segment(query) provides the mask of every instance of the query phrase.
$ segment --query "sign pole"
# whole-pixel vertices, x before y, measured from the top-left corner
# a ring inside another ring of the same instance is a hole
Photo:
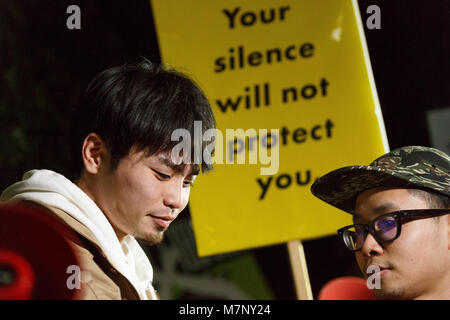
[[[288,251],[289,254],[291,267],[294,279],[297,296],[298,300],[313,300],[313,297],[309,278],[308,273],[307,265],[302,242],[299,240],[292,240],[287,243]]]

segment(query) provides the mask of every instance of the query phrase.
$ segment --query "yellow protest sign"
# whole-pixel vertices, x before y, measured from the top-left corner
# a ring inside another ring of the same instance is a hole
[[[190,206],[199,255],[206,255],[284,242],[294,239],[307,239],[335,233],[336,229],[350,222],[350,217],[313,197],[309,188],[316,178],[331,170],[345,165],[366,164],[387,150],[387,142],[356,1],[342,0],[300,1],[239,0],[222,1],[152,0],[152,5],[162,58],[164,62],[193,76],[210,100],[218,126],[218,141],[214,171],[199,179],[192,191]]]

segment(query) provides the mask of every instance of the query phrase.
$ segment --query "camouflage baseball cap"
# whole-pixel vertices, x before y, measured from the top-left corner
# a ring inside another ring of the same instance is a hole
[[[405,188],[416,188],[432,190],[450,197],[450,157],[445,153],[437,149],[419,146],[406,146],[392,151],[378,158],[368,166],[350,166],[341,168],[333,171],[319,178],[311,187],[311,191],[315,196],[328,203],[346,212],[353,214],[356,200],[359,194],[365,190],[380,187]]]

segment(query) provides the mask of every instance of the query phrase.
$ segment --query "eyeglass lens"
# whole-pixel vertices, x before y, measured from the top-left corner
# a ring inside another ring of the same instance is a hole
[[[344,239],[345,243],[349,249],[354,250],[358,249],[361,246],[365,239],[365,232],[364,228],[359,228],[352,227],[344,232]]]
[[[375,231],[380,239],[387,241],[391,240],[396,236],[397,232],[397,224],[395,218],[390,216],[389,216],[382,218],[375,221],[374,226]]]
[[[388,216],[374,221],[374,229],[376,234],[378,238],[384,241],[389,241],[393,239],[397,234],[397,223],[395,217]],[[356,250],[361,248],[366,238],[367,233],[363,226],[356,225],[356,226],[349,229],[344,232],[344,241],[348,248],[352,250]]]

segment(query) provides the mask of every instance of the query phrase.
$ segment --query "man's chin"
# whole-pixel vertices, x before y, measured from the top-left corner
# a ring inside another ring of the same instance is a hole
[[[382,300],[402,300],[404,299],[405,291],[403,288],[383,288],[381,289],[374,289],[373,292],[377,299]]]
[[[144,245],[151,246],[155,245],[159,243],[163,240],[165,230],[161,231],[158,231],[152,234],[147,234],[140,236],[139,235],[135,237],[135,238],[139,240],[140,243]]]

